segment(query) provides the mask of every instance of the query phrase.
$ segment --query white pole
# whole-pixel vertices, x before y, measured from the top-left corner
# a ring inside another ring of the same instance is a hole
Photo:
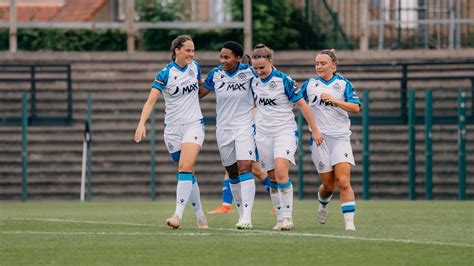
[[[244,49],[246,53],[250,54],[252,50],[252,41],[253,43],[252,37],[253,33],[252,32],[252,12],[251,8],[252,4],[252,0],[244,0],[243,6],[244,12]]]
[[[87,142],[84,138],[83,144],[83,148],[82,165],[81,180],[80,197],[80,201],[83,202],[84,202],[85,196],[85,188],[86,172],[87,154]]]
[[[9,50],[12,54],[17,52],[17,21],[16,4],[16,0],[10,0],[10,17],[9,22],[10,20],[9,40]]]

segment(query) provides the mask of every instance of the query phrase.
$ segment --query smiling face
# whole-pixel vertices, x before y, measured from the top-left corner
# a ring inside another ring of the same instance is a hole
[[[256,59],[252,59],[252,66],[257,74],[261,79],[266,79],[272,72],[272,61],[265,58],[258,58]]]
[[[319,54],[316,56],[315,63],[315,68],[318,75],[319,76],[325,80],[329,80],[334,76],[335,68],[336,70],[336,65],[332,60],[330,56],[326,54]]]
[[[182,47],[180,48],[175,48],[175,51],[176,57],[175,61],[179,66],[183,67],[187,65],[192,63],[194,55],[194,44],[192,41],[188,40],[189,41],[184,42]]]
[[[240,60],[240,56],[236,56],[232,51],[232,50],[226,48],[222,48],[220,54],[220,62],[222,66],[223,70],[224,70],[231,73],[235,71]]]

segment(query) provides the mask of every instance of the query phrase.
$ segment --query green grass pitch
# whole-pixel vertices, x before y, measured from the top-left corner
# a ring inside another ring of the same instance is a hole
[[[74,265],[296,265],[474,265],[474,201],[358,201],[356,216],[357,232],[347,232],[343,231],[343,220],[337,200],[330,203],[330,216],[326,225],[320,225],[315,218],[316,201],[296,201],[294,215],[295,229],[289,232],[276,232],[271,230],[276,221],[271,212],[270,200],[259,199],[256,203],[253,215],[253,231],[240,231],[233,229],[237,218],[237,213],[208,217],[210,230],[196,230],[196,220],[191,208],[186,209],[182,229],[172,230],[164,226],[164,220],[174,212],[174,201],[169,200],[147,201],[119,201],[86,203],[72,202],[34,202],[22,203],[0,202],[0,265],[35,265],[39,264]],[[203,201],[205,212],[217,206],[218,201]]]

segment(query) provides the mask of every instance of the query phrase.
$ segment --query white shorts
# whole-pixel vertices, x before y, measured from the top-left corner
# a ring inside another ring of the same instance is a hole
[[[256,142],[262,168],[265,171],[269,171],[275,169],[275,158],[283,158],[288,160],[295,165],[294,155],[296,151],[297,147],[298,138],[296,134],[292,133],[284,134],[276,136],[267,136],[256,133]]]
[[[351,138],[335,138],[324,136],[324,139],[322,143],[319,147],[312,141],[310,149],[311,151],[311,157],[317,169],[318,173],[324,173],[333,171],[333,166],[339,163],[346,162],[355,165],[350,139]]]
[[[165,125],[164,132],[164,140],[167,148],[170,154],[172,154],[181,150],[182,143],[190,142],[191,143],[195,143],[202,146],[204,140],[205,132],[204,125],[202,120],[198,120],[190,123],[178,125]]]
[[[250,126],[245,128],[235,129],[216,129],[216,137],[220,155],[223,166],[229,166],[233,164],[239,160],[249,160],[256,161],[256,155],[255,132],[254,127]]]

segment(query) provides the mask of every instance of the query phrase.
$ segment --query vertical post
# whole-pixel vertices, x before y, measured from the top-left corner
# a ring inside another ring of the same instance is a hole
[[[401,0],[398,0],[398,11],[397,28],[397,49],[400,49],[401,47],[401,9],[402,11],[401,4]]]
[[[87,200],[90,201],[92,200],[92,137],[93,133],[92,118],[92,98],[90,93],[88,93],[88,97],[87,104],[88,107],[87,112],[87,122],[89,126],[89,129],[91,141],[88,142],[87,153]]]
[[[17,52],[17,21],[16,4],[16,0],[10,0],[9,4],[10,8],[9,13],[10,18],[9,19],[10,24],[9,33],[9,50],[12,54]]]
[[[466,94],[464,90],[460,89],[458,93],[458,172],[459,182],[458,186],[459,190],[458,197],[459,200],[466,200],[466,152],[465,141],[466,135],[465,122],[465,100]]]
[[[369,117],[370,119],[369,112],[369,91],[365,90],[363,94],[363,115],[362,119],[363,129],[363,199],[367,201],[370,197],[370,161],[369,154],[370,156],[369,145],[369,135],[370,131],[369,130],[370,122]]]
[[[449,23],[449,34],[448,38],[449,42],[449,49],[453,49],[454,47],[454,34],[455,28],[454,11],[453,0],[448,0],[448,5]]]
[[[367,51],[369,47],[369,37],[368,16],[368,0],[361,0],[360,3],[360,32],[360,36],[359,49],[362,51]]]
[[[150,196],[153,201],[157,200],[156,199],[156,168],[155,170],[156,162],[156,112],[155,108],[153,108],[151,113],[150,120]]]
[[[400,113],[402,121],[405,123],[407,122],[407,85],[408,81],[407,76],[407,65],[403,63],[402,68],[402,77],[401,81],[400,100]]]
[[[334,46],[337,48],[339,48],[338,41],[339,25],[338,12],[332,12],[333,18],[333,26],[334,28],[332,32],[333,32],[333,36]]]
[[[247,54],[250,54],[252,49],[252,45],[253,39],[252,41],[253,36],[252,29],[252,0],[244,0],[243,4],[244,14],[244,49]]]
[[[461,0],[456,0],[455,7],[455,15],[456,21],[455,28],[456,26],[455,47],[456,49],[460,49],[461,47],[461,38],[462,32],[461,34],[462,29],[461,25],[463,24],[459,23],[459,21],[461,18]]]
[[[428,201],[432,199],[432,91],[427,89],[425,100],[425,197]]]
[[[33,123],[36,119],[37,114],[36,107],[36,88],[35,65],[31,65],[30,68],[30,74],[31,80],[30,89],[31,97],[30,95],[31,107],[31,111],[30,109],[31,117],[31,121],[29,122]]]
[[[27,183],[28,165],[28,156],[27,147],[28,143],[27,138],[28,120],[27,95],[24,91],[22,94],[22,156],[22,189],[21,198],[23,202],[27,201],[28,199]]]
[[[67,123],[70,125],[72,125],[73,113],[72,104],[73,106],[72,93],[72,86],[71,69],[71,65],[67,65],[67,113]]]
[[[298,150],[297,148],[298,154],[298,181],[299,179],[298,185],[299,183],[298,198],[303,200],[304,196],[304,190],[303,181],[304,177],[303,170],[303,157],[304,153],[302,144],[303,140],[303,116],[301,110],[298,109],[297,117],[298,131]]]
[[[384,21],[385,3],[384,5],[385,1],[381,1],[379,4],[379,19],[378,24],[379,22],[378,29],[378,49],[381,50],[383,49],[384,43],[384,32],[385,26]]]
[[[126,0],[126,9],[127,29],[127,49],[128,53],[134,53],[135,51],[135,32],[134,27],[135,7],[135,0]]]
[[[415,105],[415,91],[410,89],[409,96],[409,115],[408,119],[409,139],[409,200],[415,200],[416,196],[416,157],[415,142],[416,144],[415,133],[416,114]]]

